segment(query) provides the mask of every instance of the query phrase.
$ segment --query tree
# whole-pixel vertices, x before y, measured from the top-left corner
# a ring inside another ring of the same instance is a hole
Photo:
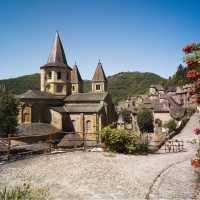
[[[142,110],[138,113],[137,120],[139,128],[142,133],[147,132],[147,133],[152,132],[153,132],[154,127],[153,122],[154,120],[153,115],[151,110],[147,109],[144,109]]]
[[[7,137],[8,135],[13,133],[16,132],[17,123],[18,109],[18,101],[16,100],[11,92],[5,90],[5,88],[0,88],[0,137]]]
[[[169,133],[176,130],[177,125],[175,121],[176,120],[171,119],[173,120],[169,120],[166,124],[165,122],[164,127],[169,129]]]

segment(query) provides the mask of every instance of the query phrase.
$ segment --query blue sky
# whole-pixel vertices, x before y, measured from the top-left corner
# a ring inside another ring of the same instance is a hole
[[[63,44],[69,65],[73,65],[76,60],[83,79],[91,79],[99,58],[102,61],[106,74],[111,75],[123,71],[147,71],[156,73],[164,77],[168,77],[174,73],[183,56],[182,47],[191,42],[198,42],[200,39],[200,1],[198,0],[92,0],[0,0],[0,79],[15,77],[39,72],[39,67],[46,63],[56,30],[59,31]]]

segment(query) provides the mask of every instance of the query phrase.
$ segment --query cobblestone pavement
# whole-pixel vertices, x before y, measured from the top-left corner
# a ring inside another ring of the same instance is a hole
[[[137,156],[118,154],[115,155],[107,153],[83,152],[73,152],[61,154],[45,156],[40,156],[29,159],[14,162],[0,166],[0,188],[22,184],[24,181],[28,181],[33,185],[37,185],[48,186],[52,197],[58,200],[132,200],[155,199],[185,199],[198,198],[197,176],[194,172],[190,165],[190,161],[194,156],[195,152],[195,148],[190,142],[194,137],[192,130],[198,126],[198,119],[196,113],[190,120],[186,126],[176,138],[184,140],[186,151],[178,153],[164,153],[160,151],[156,154],[152,154],[144,156]]]

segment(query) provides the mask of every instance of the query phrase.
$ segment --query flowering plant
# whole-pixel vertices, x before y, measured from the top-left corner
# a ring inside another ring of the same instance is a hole
[[[193,88],[191,88],[188,92],[188,93],[192,98],[192,103],[199,105],[200,103],[200,73],[197,72],[200,62],[200,44],[194,43],[192,43],[183,48],[185,55],[184,61],[188,67],[192,68],[191,70],[187,72],[186,77],[192,79],[194,84],[193,83]],[[191,165],[196,168],[200,168],[200,128],[196,128],[195,127],[194,132],[199,138],[196,142],[198,149],[197,148],[196,158],[191,161]]]
[[[200,128],[196,128],[195,130],[194,128],[194,131],[196,135],[200,135]]]

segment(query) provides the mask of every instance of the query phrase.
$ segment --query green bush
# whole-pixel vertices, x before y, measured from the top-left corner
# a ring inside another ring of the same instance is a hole
[[[147,152],[148,150],[148,144],[147,142],[143,142],[139,136],[135,134],[131,133],[127,132],[129,131],[123,130],[113,129],[109,127],[105,127],[101,132],[101,136],[102,142],[104,142],[109,149],[109,150],[114,152],[130,154],[142,152]]]
[[[139,128],[142,133],[146,132],[148,133],[153,132],[154,127],[153,122],[154,120],[152,111],[148,109],[144,109],[142,110],[138,113],[137,120]]]
[[[48,189],[44,188],[34,188],[32,187],[28,184],[23,184],[23,185],[15,187],[16,188],[7,189],[6,187],[2,190],[0,192],[0,200],[48,200],[50,199]]]
[[[192,106],[188,107],[187,106],[186,111],[188,116],[192,116],[196,111],[196,108]]]
[[[173,120],[168,121],[164,126],[164,127],[169,129],[169,132],[175,131],[177,126],[176,122],[174,121],[176,120],[171,119]]]

